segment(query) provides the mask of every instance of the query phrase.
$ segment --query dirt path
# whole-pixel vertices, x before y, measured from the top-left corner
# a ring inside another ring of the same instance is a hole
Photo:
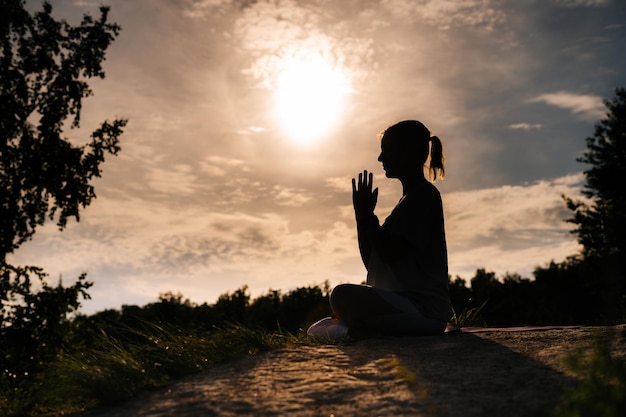
[[[168,388],[113,408],[85,414],[90,417],[173,416],[394,416],[510,416],[531,414],[535,411],[551,409],[558,399],[561,388],[574,382],[560,363],[562,356],[576,346],[590,346],[592,334],[599,328],[582,327],[574,329],[515,332],[492,332],[425,337],[376,339],[364,340],[345,345],[305,346],[280,349],[215,367],[195,376],[180,381]],[[626,351],[623,343],[615,348],[622,354]],[[626,331],[624,325],[617,327],[618,331]]]

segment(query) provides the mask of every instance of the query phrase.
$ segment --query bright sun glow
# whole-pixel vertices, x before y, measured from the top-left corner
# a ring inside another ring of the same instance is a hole
[[[320,56],[306,59],[288,59],[284,61],[276,81],[276,91],[275,116],[278,122],[290,139],[301,145],[311,145],[321,138],[336,124],[342,110],[345,96],[349,90],[349,83],[345,73]]]

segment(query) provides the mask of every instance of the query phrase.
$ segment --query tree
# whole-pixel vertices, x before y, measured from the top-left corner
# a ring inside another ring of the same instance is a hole
[[[619,87],[616,91],[616,97],[611,101],[606,100],[605,105],[608,109],[607,117],[595,125],[594,135],[586,139],[587,149],[577,161],[591,165],[584,173],[585,181],[582,194],[589,199],[590,203],[565,198],[568,208],[573,211],[573,217],[567,221],[576,225],[574,232],[577,236],[578,241],[583,247],[583,254],[587,257],[602,257],[617,254],[623,257],[626,253],[626,183],[624,179],[626,175],[626,90]]]
[[[46,275],[41,268],[14,266],[7,263],[7,256],[32,237],[37,228],[48,220],[55,220],[61,230],[73,216],[78,222],[80,208],[89,205],[96,196],[91,181],[101,175],[100,164],[104,162],[106,154],[116,155],[120,151],[119,138],[127,120],[104,121],[91,135],[84,145],[77,145],[63,134],[64,127],[79,128],[83,99],[93,94],[86,81],[92,77],[105,78],[102,66],[107,48],[119,33],[121,27],[108,21],[108,8],[101,6],[98,20],[86,14],[79,25],[73,26],[63,20],[55,20],[52,16],[52,6],[45,2],[41,11],[29,14],[23,0],[0,0],[0,338],[5,346],[10,343],[6,334],[22,329],[22,334],[33,338],[47,331],[28,329],[29,325],[52,330],[71,311],[78,307],[78,298],[88,296],[85,290],[91,285],[81,276],[75,285],[68,288],[48,286],[44,280]],[[34,292],[30,283],[33,276],[41,282],[41,290]]]
[[[565,199],[567,206],[573,213],[573,217],[567,221],[577,226],[573,231],[582,247],[582,260],[585,264],[583,270],[591,271],[591,275],[586,278],[599,298],[595,301],[607,307],[603,315],[607,320],[618,320],[626,318],[626,185],[626,175],[626,89],[617,87],[615,99],[604,102],[608,110],[606,117],[595,125],[594,135],[586,139],[586,150],[578,161],[589,165],[588,169],[584,171],[585,183],[582,191],[588,202]]]
[[[120,150],[118,142],[125,120],[105,121],[92,135],[87,146],[74,146],[68,138],[62,137],[62,127],[69,118],[73,129],[79,127],[83,99],[92,94],[84,78],[96,77],[105,78],[101,65],[105,57],[105,51],[120,30],[119,25],[107,23],[108,8],[102,7],[98,21],[86,14],[79,26],[73,27],[63,20],[57,21],[51,17],[52,5],[44,3],[43,10],[31,16],[24,8],[24,2],[20,0],[3,0],[0,23],[0,185],[2,192],[0,203],[0,262],[4,262],[7,255],[31,238],[37,227],[58,214],[57,225],[64,229],[70,216],[79,219],[79,208],[90,204],[95,195],[91,180],[101,174],[100,165],[104,160],[105,153],[116,155]]]

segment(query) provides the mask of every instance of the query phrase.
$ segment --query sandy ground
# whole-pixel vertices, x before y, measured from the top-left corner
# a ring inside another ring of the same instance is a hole
[[[563,387],[573,384],[576,379],[567,372],[561,362],[563,355],[576,347],[590,346],[593,334],[608,328],[581,327],[573,329],[509,332],[499,331],[426,337],[368,339],[342,345],[301,346],[275,350],[212,368],[160,390],[115,407],[86,413],[85,417],[176,416],[418,416],[525,416],[554,407]],[[614,349],[620,356],[626,352],[623,337]],[[626,325],[616,327],[618,332],[626,332]]]

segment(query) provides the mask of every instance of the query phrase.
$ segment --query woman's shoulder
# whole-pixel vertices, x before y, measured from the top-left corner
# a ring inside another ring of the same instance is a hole
[[[440,193],[434,184],[428,181],[425,181],[408,192],[404,201],[404,205],[406,210],[412,213],[419,213],[426,214],[440,211],[442,207],[442,201]]]
[[[438,189],[433,182],[426,180],[428,181],[424,181],[424,187],[430,191],[438,195],[440,194],[439,190]]]
[[[418,200],[430,197],[437,199],[440,199],[440,193],[436,186],[430,181],[425,180],[415,185],[407,194],[407,198],[411,200]]]

